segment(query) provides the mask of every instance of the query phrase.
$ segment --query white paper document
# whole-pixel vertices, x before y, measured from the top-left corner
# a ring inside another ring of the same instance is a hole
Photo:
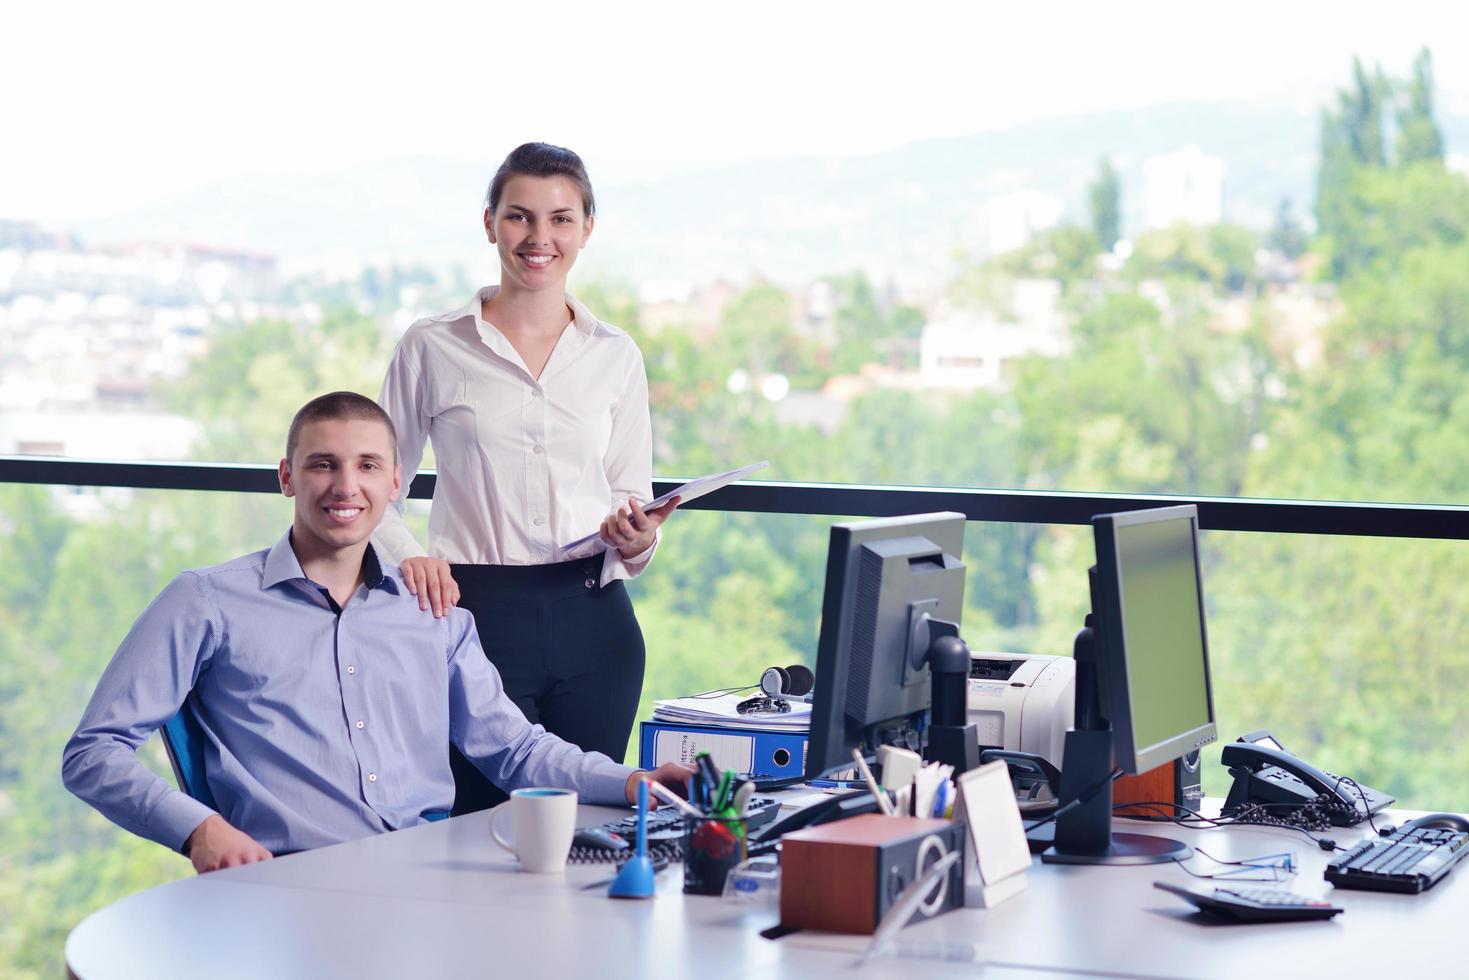
[[[696,478],[661,496],[642,507],[644,511],[656,509],[676,496],[687,502],[721,488],[769,465],[768,461],[761,461],[737,469]],[[590,556],[606,549],[600,538],[600,530],[561,547],[560,552],[563,558],[572,559]]]
[[[737,710],[738,705],[748,695],[724,694],[717,697],[691,697],[655,701],[654,720],[682,724],[736,727],[744,729],[756,729],[803,732],[809,730],[812,704],[798,700],[790,700],[790,712],[741,714]]]

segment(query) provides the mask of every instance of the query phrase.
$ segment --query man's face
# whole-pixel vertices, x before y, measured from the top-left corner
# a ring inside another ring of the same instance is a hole
[[[280,462],[280,480],[283,494],[294,499],[296,536],[306,535],[315,540],[309,542],[297,541],[298,545],[329,551],[351,548],[364,542],[378,526],[389,503],[398,496],[401,477],[388,428],[379,421],[354,419],[316,421],[302,426],[293,458]]]

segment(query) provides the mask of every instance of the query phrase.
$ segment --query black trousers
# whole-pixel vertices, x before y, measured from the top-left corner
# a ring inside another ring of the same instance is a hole
[[[619,580],[599,588],[603,557],[533,566],[454,565],[450,568],[462,592],[459,605],[472,613],[488,659],[498,668],[507,694],[532,722],[586,750],[602,752],[618,762],[623,761],[640,699],[645,665],[645,643],[624,583]],[[451,765],[457,787],[453,814],[476,812],[503,801],[507,796],[451,746]]]

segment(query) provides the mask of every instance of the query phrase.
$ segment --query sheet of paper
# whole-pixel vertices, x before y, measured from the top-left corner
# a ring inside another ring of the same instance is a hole
[[[658,508],[676,496],[681,497],[683,502],[691,501],[738,480],[769,465],[768,461],[762,461],[721,473],[708,475],[691,480],[673,490],[658,497],[643,507],[644,511]],[[605,545],[600,539],[600,532],[593,533],[561,547],[560,551],[563,557],[570,559],[589,556],[605,549]]]

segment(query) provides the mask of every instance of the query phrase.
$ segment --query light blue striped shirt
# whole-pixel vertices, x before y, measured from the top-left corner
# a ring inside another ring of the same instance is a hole
[[[395,567],[380,567],[372,550],[364,564],[365,582],[337,613],[321,588],[307,578],[290,544],[289,530],[273,547],[215,567],[181,573],[143,612],[109,663],[63,755],[62,774],[67,788],[127,830],[179,850],[197,825],[214,812],[149,771],[136,757],[136,749],[184,704],[205,733],[205,763],[210,789],[224,819],[274,853],[311,848],[423,823],[427,812],[448,810],[454,798],[450,742],[503,789],[540,784],[575,789],[585,802],[623,804],[630,769],[599,753],[587,753],[530,723],[506,695],[498,673],[485,657],[471,615],[460,608],[437,620],[408,593]]]

